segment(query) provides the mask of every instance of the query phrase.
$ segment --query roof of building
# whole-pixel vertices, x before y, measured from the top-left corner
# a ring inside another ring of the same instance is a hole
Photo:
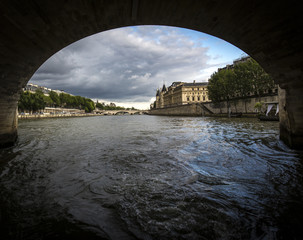
[[[208,82],[196,82],[194,83],[184,83],[183,86],[195,86],[193,87],[200,86],[207,86],[208,84]]]
[[[179,85],[183,82],[179,81],[181,82],[174,82],[170,85],[174,87]]]
[[[165,85],[166,84],[163,84],[162,91],[163,92],[167,91],[167,89]]]
[[[234,65],[239,63],[248,61],[248,60],[252,58],[249,56],[245,56],[240,58],[239,58],[233,61],[233,63]]]
[[[159,96],[159,91],[160,93],[159,89],[157,89],[156,96]]]
[[[227,69],[233,69],[237,64],[245,62],[251,59],[251,57],[249,56],[244,56],[246,57],[239,58],[233,61],[233,64],[229,64],[224,67],[220,68],[218,68],[218,72],[219,71]]]

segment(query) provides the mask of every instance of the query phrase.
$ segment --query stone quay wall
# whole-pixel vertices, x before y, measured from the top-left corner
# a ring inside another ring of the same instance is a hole
[[[161,108],[157,109],[151,109],[149,112],[150,115],[157,115],[176,116],[204,116],[205,114],[204,109],[203,111],[202,107],[197,104],[189,104],[185,105],[181,105],[172,107]]]
[[[258,102],[265,102],[263,103],[270,102],[278,102],[279,100],[278,95],[269,95],[267,96],[258,97],[244,98],[234,99],[229,102],[230,104],[230,108],[232,113],[248,113],[252,114],[256,113],[255,104]],[[228,112],[227,102],[225,101],[219,104],[215,104],[211,102],[205,103],[204,104],[208,109],[214,113],[218,114],[223,113],[227,114]],[[262,111],[266,111],[266,106],[264,105],[262,109]]]
[[[196,103],[176,106],[157,109],[151,109],[150,112],[151,115],[157,115],[180,116],[205,116],[226,115],[228,112],[227,102],[224,101],[216,104],[211,102],[207,102],[202,104],[200,103]],[[257,112],[256,113],[255,104],[258,102],[278,102],[278,95],[268,95],[268,96],[244,98],[234,99],[229,102],[231,111],[233,113],[239,113],[255,116]],[[263,112],[267,110],[265,104],[262,109]]]

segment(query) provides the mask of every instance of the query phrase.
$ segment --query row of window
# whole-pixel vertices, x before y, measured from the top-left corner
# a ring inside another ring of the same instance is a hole
[[[200,95],[198,94],[205,95],[206,95],[206,92],[201,93],[203,92],[193,92],[191,93],[184,93],[184,95],[192,94],[192,95],[197,94]]]
[[[193,95],[192,100],[193,101],[195,101],[195,97]],[[197,100],[198,101],[200,101],[200,97],[198,95]],[[203,101],[207,100],[206,99],[204,95],[203,97]],[[190,97],[187,97],[187,101],[190,101]]]
[[[199,88],[195,89],[196,88],[192,88],[193,92],[194,90],[198,90],[199,92]],[[207,90],[205,88],[201,88],[201,90]]]

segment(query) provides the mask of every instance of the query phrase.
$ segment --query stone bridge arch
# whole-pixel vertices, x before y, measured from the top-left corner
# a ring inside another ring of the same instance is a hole
[[[10,0],[0,0],[0,116],[0,145],[6,145],[14,142],[17,135],[16,108],[21,88],[26,84],[37,69],[52,55],[66,46],[87,36],[103,31],[120,27],[138,25],[163,25],[181,27],[204,32],[223,39],[240,48],[254,58],[270,74],[281,87],[280,114],[280,136],[288,145],[298,148],[303,145],[303,53],[302,49],[303,31],[301,12],[298,1],[294,3],[289,1],[268,1],[254,0],[250,1],[228,0],[223,1],[217,0],[113,0],[109,1],[103,0],[30,0],[26,1]]]

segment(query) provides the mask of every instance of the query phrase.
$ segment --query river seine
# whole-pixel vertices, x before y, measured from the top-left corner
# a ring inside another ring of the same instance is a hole
[[[137,239],[266,239],[303,239],[303,153],[291,150],[278,140],[279,127],[277,122],[260,122],[255,119],[240,119],[143,116],[101,116],[97,117],[27,120],[19,121],[19,142],[12,148],[0,150],[0,233],[1,239]]]

